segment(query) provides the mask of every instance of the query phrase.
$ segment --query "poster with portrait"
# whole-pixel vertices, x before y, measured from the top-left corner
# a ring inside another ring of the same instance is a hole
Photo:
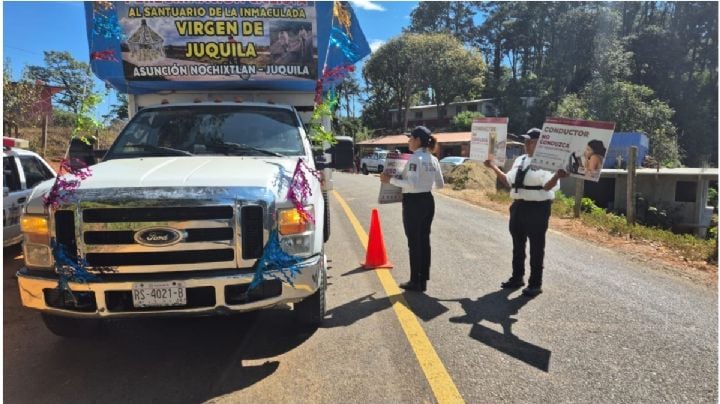
[[[413,154],[391,152],[387,154],[386,160],[386,164],[384,169],[384,173],[388,173],[390,176],[395,177],[401,175],[407,163]],[[402,201],[402,188],[389,184],[381,183],[378,199],[378,203],[382,204],[400,202]]]
[[[614,131],[615,122],[577,120],[558,118],[546,118],[533,157],[533,166],[551,171],[563,169],[573,177],[581,178],[595,182],[599,181],[601,169]]]
[[[497,165],[502,166],[505,162],[507,138],[507,133],[508,117],[491,117],[489,118],[475,118],[472,123],[471,128],[470,159],[479,162],[490,160],[494,161]]]

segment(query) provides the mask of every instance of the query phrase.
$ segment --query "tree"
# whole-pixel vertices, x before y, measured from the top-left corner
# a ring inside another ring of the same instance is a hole
[[[441,109],[448,103],[460,98],[465,99],[480,93],[485,66],[478,52],[466,49],[460,41],[448,34],[404,34],[391,40],[376,51],[365,65],[363,72],[369,93],[375,95],[368,100],[390,100],[398,111],[399,120],[397,125],[404,129],[407,125],[407,109],[429,89],[432,93],[432,100]]]
[[[360,87],[358,82],[353,73],[344,77],[343,81],[336,87],[336,90],[340,103],[338,110],[341,111],[343,102],[344,101],[346,113],[346,116],[355,118],[353,104],[354,98],[360,94]]]
[[[472,121],[476,118],[480,118],[485,116],[482,113],[474,111],[464,111],[459,113],[453,117],[452,129],[456,131],[471,131]]]
[[[469,43],[474,36],[474,25],[473,18],[476,13],[471,2],[456,1],[448,2],[431,2],[425,1],[419,3],[417,7],[410,13],[411,23],[405,32],[416,33],[447,33],[455,37],[465,43]]]
[[[128,102],[127,95],[120,93],[116,93],[116,99],[118,103],[112,105],[110,111],[105,115],[103,115],[103,119],[110,122],[112,125],[112,122],[126,119],[129,117],[128,110]]]
[[[4,128],[9,134],[12,129],[17,136],[18,128],[26,126],[34,126],[39,123],[41,116],[38,112],[38,102],[40,99],[42,91],[42,85],[35,82],[25,81],[12,82],[12,71],[9,60],[5,64],[6,68],[3,72],[3,124]],[[10,128],[5,129],[6,125]]]
[[[422,90],[419,75],[420,67],[416,58],[418,54],[417,41],[408,41],[409,35],[405,34],[390,40],[373,53],[364,66],[363,73],[366,82],[371,92],[375,92],[374,87],[380,88],[377,92],[385,96],[385,100],[390,99],[398,111],[399,122],[405,122],[405,115],[414,94]],[[391,122],[387,122],[389,126],[393,126]],[[396,125],[400,127],[406,125]]]
[[[75,60],[69,52],[44,51],[44,59],[46,66],[29,66],[26,75],[28,79],[35,80],[39,80],[49,85],[64,88],[56,96],[56,101],[73,113],[79,114],[87,97],[92,97],[93,94],[97,94],[94,90],[94,81],[88,64]]]

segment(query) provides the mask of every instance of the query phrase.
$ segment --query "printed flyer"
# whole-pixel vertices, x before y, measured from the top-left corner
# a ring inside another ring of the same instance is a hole
[[[508,117],[491,117],[489,118],[474,118],[471,129],[470,159],[481,163],[487,160],[491,160],[501,167],[505,162],[507,138],[507,131]]]
[[[231,2],[183,3],[153,2],[116,2],[119,26],[122,31],[121,56],[125,76],[128,81],[159,80],[203,81],[280,79],[287,80],[315,80],[317,76],[317,26],[315,5],[311,2],[281,2],[273,3],[253,2],[235,3]]]
[[[401,175],[407,163],[413,154],[401,153],[388,153],[386,160],[386,165],[383,171],[394,177]],[[381,183],[378,199],[378,203],[382,204],[400,202],[402,201],[402,188],[389,184]]]
[[[599,181],[601,169],[614,131],[615,122],[575,120],[560,118],[547,118],[544,124],[541,135],[534,153],[532,162],[534,167],[554,171],[564,169],[573,177],[582,178],[595,182]]]

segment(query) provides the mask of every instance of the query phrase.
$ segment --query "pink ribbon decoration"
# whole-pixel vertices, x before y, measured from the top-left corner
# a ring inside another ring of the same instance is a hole
[[[92,174],[90,168],[80,161],[75,161],[83,166],[79,168],[73,168],[68,159],[63,159],[60,164],[60,168],[54,184],[49,192],[43,199],[45,207],[51,207],[55,210],[70,197],[74,194],[75,190],[80,186],[82,180],[86,179]]]
[[[100,51],[96,51],[91,53],[91,60],[96,60],[109,61],[116,62],[118,61],[115,56],[115,51],[111,49],[107,49],[109,50]]]
[[[310,196],[312,195],[310,184],[305,174],[306,170],[320,181],[320,173],[316,170],[310,168],[302,159],[298,159],[288,190],[287,199],[292,202],[294,206],[298,211],[302,218],[306,222],[315,222],[313,215],[305,209],[305,204]]]

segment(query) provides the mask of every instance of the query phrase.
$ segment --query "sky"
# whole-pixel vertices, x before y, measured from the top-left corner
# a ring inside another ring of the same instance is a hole
[[[77,60],[89,63],[89,55],[83,2],[71,1],[2,1],[3,44],[2,51],[3,69],[8,68],[5,62],[9,59],[14,79],[19,78],[25,65],[44,66],[43,51],[68,51]],[[351,3],[370,46],[374,50],[390,39],[400,34],[403,28],[409,25],[411,11],[418,3],[414,1],[380,1],[356,0]],[[96,110],[97,118],[107,113],[113,104],[117,102],[115,96],[111,93]],[[104,88],[103,83],[97,80],[96,91]],[[362,61],[357,66],[359,71]]]

